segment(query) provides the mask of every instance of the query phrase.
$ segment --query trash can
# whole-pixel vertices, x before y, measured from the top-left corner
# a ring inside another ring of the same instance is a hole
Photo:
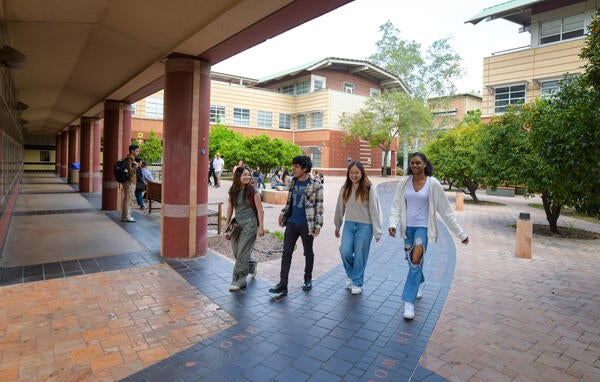
[[[72,163],[71,163],[69,179],[69,183],[72,184],[79,184],[79,179],[80,163],[74,162]]]

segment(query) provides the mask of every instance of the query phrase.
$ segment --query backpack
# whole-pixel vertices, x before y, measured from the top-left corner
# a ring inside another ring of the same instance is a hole
[[[117,182],[121,183],[125,183],[130,181],[130,178],[127,167],[128,164],[126,159],[125,159],[117,161],[114,165],[114,175]]]
[[[146,184],[144,183],[144,179],[141,168],[139,167],[137,167],[136,172],[136,176],[137,180],[136,185],[136,189],[135,191],[136,193],[143,192],[146,190]]]

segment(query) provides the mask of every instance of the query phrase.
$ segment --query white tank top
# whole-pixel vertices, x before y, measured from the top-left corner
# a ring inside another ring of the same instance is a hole
[[[407,215],[407,226],[414,227],[428,227],[429,205],[429,193],[430,177],[427,177],[425,184],[422,189],[417,192],[414,189],[412,180],[412,176],[408,183],[405,194],[405,198]]]

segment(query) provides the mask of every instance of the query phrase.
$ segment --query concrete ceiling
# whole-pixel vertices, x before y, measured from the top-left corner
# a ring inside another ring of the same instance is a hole
[[[163,65],[160,61],[173,52],[195,56],[215,64],[265,40],[330,11],[352,0],[54,0],[1,0],[0,17],[4,34],[4,42],[28,56],[25,68],[11,70],[18,100],[30,106],[20,116],[29,122],[25,127],[28,135],[53,135],[72,124],[78,124],[81,116],[97,116],[102,112],[104,100],[109,99],[134,102],[162,88]]]

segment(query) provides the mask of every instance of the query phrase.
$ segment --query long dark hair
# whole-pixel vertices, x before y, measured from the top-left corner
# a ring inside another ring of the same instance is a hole
[[[409,160],[416,156],[418,156],[425,163],[425,167],[424,172],[426,176],[432,176],[434,172],[434,167],[424,154],[419,152],[414,152],[411,156]],[[413,175],[412,169],[411,168],[409,163],[407,174],[409,175]]]
[[[248,200],[254,196],[254,189],[253,185],[249,183],[245,184],[241,182],[241,177],[244,171],[248,171],[249,175],[251,175],[250,169],[245,166],[241,166],[236,169],[233,178],[233,182],[228,192],[229,196],[229,202],[235,210],[237,206],[237,198],[240,191],[244,189],[244,200]]]
[[[344,203],[347,203],[348,199],[349,199],[352,192],[352,182],[349,177],[349,173],[351,168],[355,166],[359,169],[362,175],[357,188],[355,196],[356,201],[360,197],[361,201],[364,202],[369,200],[369,190],[371,183],[366,174],[364,167],[360,161],[352,162],[348,165],[346,179],[344,186],[344,190],[342,195]]]

